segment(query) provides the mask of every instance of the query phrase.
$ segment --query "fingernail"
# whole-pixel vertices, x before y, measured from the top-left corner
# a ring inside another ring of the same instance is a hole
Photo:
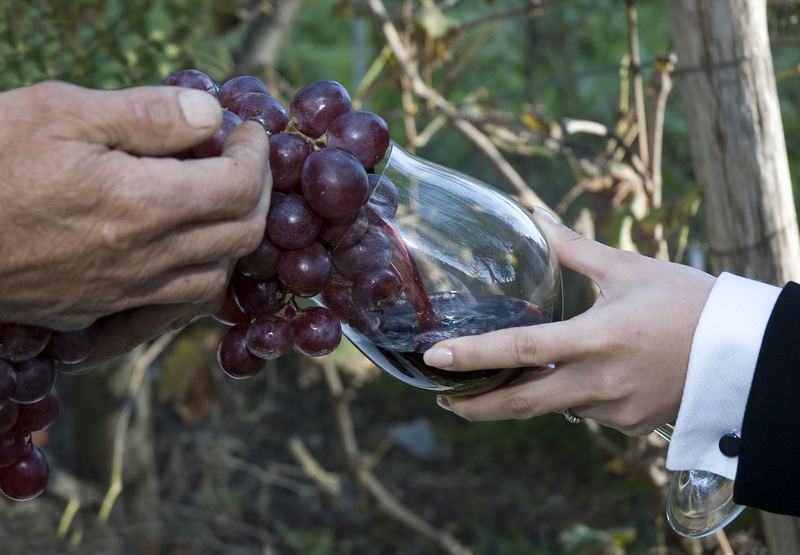
[[[204,128],[218,125],[220,120],[221,109],[218,103],[212,96],[205,92],[198,90],[191,89],[179,93],[178,100],[181,110],[186,121],[191,126],[197,128]]]
[[[538,214],[544,217],[553,223],[559,224],[559,222],[552,213],[548,211],[543,208],[536,206],[538,207],[534,207],[534,211]]]
[[[448,400],[445,396],[437,395],[436,398],[436,402],[439,407],[450,412],[453,412],[452,408],[451,408]]]
[[[442,368],[450,367],[453,363],[453,352],[448,348],[432,348],[425,352],[423,358],[426,365]]]

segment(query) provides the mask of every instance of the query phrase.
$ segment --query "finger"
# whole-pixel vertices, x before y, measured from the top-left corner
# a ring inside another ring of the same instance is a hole
[[[168,304],[207,304],[221,298],[226,289],[229,276],[229,269],[231,262],[227,260],[222,260],[215,263],[201,264],[177,268],[164,273],[156,278],[141,284],[127,294],[124,298],[120,298],[118,306],[113,307],[113,311],[117,312],[138,306]]]
[[[135,167],[126,185],[133,197],[131,202],[138,206],[146,202],[149,209],[156,210],[164,225],[165,230],[182,223],[241,217],[255,210],[262,212],[265,219],[271,190],[271,174],[268,163],[269,149],[266,135],[259,123],[248,121],[236,127],[226,141],[225,149],[220,157],[181,161],[174,159],[145,159],[129,160],[126,166]]]
[[[590,278],[602,288],[607,279],[607,269],[611,266],[611,262],[629,254],[585,237],[563,225],[556,222],[548,215],[543,215],[541,211],[536,210],[536,219],[542,228],[560,264]]]
[[[565,366],[555,370],[534,374],[522,381],[475,396],[447,396],[443,400],[453,412],[470,421],[506,420],[511,419],[527,419],[568,408],[575,408],[591,402],[591,397],[584,392],[585,381],[571,367]]]
[[[221,260],[236,260],[254,251],[263,239],[266,219],[259,210],[258,215],[249,217],[245,220],[221,221],[206,225],[187,226],[152,244],[149,248],[138,253],[139,264],[147,269],[145,275],[156,276],[183,268],[215,263]],[[131,266],[137,265],[137,261],[129,260]],[[171,302],[162,298],[161,302]]]
[[[238,157],[246,162],[250,161],[255,168],[262,168],[259,182],[254,187],[252,183],[248,184],[245,177],[241,177],[240,188],[244,189],[250,186],[258,196],[255,206],[249,205],[247,199],[241,200],[241,210],[250,209],[245,215],[234,219],[225,219],[226,216],[237,216],[238,214],[220,210],[197,217],[194,222],[183,224],[164,235],[141,254],[146,258],[140,262],[149,266],[157,273],[172,268],[216,261],[222,259],[239,258],[253,251],[262,241],[270,204],[271,174],[267,164],[261,164],[260,155],[253,158],[253,146],[247,143],[253,139],[257,145],[260,137],[266,137],[259,124],[241,130],[237,129],[227,144],[224,156]],[[199,205],[182,216],[183,220],[199,213]],[[210,203],[218,208],[231,198],[227,197]],[[215,184],[208,184],[207,190],[213,188]],[[180,212],[181,208],[175,207],[173,212]]]
[[[580,333],[581,316],[565,321],[499,330],[475,336],[463,337],[446,340],[436,344],[424,354],[424,362],[431,366],[451,370],[467,370],[537,366],[573,359],[591,349],[593,335]]]
[[[244,122],[231,133],[222,156],[208,159],[183,161],[165,158],[134,158],[118,150],[102,153],[92,167],[97,174],[94,179],[104,184],[108,214],[104,214],[103,237],[110,246],[128,245],[133,242],[147,243],[172,234],[180,227],[205,222],[245,218],[266,219],[271,191],[271,175],[268,162],[268,142],[261,126],[253,122]],[[191,259],[195,251],[186,251],[190,258],[181,263],[209,261],[209,257]],[[172,251],[164,251],[172,256]]]
[[[183,184],[190,189],[185,194],[198,195],[199,206],[205,215],[221,217],[247,213],[254,209],[260,210],[265,218],[268,211],[272,182],[269,160],[269,145],[268,138],[261,125],[254,121],[245,121],[236,127],[227,139],[221,157],[187,161],[192,178]],[[216,205],[220,207],[216,213],[207,209]],[[190,206],[189,216],[197,208]]]
[[[139,87],[114,91],[87,90],[75,87],[74,96],[88,106],[80,112],[85,140],[139,155],[164,155],[178,152],[197,144],[211,136],[221,124],[222,109],[214,97],[202,91],[175,87],[158,86],[154,87]]]

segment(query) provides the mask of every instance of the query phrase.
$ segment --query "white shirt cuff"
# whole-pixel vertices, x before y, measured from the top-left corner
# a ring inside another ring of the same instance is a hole
[[[749,392],[765,328],[781,289],[777,287],[723,272],[716,280],[703,309],[694,334],[682,400],[668,452],[666,465],[669,470],[697,469],[712,472],[734,480],[739,458],[724,456],[719,448],[719,439],[726,433],[740,433]]]

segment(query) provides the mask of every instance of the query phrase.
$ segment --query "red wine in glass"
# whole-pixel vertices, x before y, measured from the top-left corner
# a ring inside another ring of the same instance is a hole
[[[400,277],[405,297],[386,310],[379,330],[366,335],[351,331],[350,338],[359,349],[381,368],[410,385],[420,388],[451,394],[467,393],[474,394],[500,386],[517,378],[529,368],[510,368],[469,371],[448,371],[429,366],[423,362],[423,353],[439,341],[456,337],[476,335],[504,328],[532,325],[551,321],[553,314],[529,302],[501,295],[474,296],[467,293],[447,291],[428,294],[416,265],[397,230],[388,222],[382,227],[393,249],[390,269]]]
[[[373,306],[347,318],[352,310],[341,287],[327,297],[345,317],[344,333],[357,348],[383,370],[413,387],[449,394],[476,393],[505,384],[531,369],[504,368],[462,372],[444,371],[424,364],[423,353],[439,341],[460,336],[473,336],[504,328],[533,325],[560,319],[561,290],[559,266],[543,234],[529,212],[510,197],[473,178],[414,156],[392,143],[389,152],[369,177],[371,192],[366,205],[370,227],[359,244],[331,253],[335,264],[346,280],[355,280],[376,263],[396,274],[403,289],[397,301],[376,311]]]

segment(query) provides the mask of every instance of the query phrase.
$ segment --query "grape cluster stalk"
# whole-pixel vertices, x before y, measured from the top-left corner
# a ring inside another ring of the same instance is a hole
[[[213,137],[182,155],[190,159],[220,155],[227,137],[235,126],[247,119],[260,122],[269,137],[272,193],[263,239],[255,251],[237,261],[223,308],[213,317],[229,327],[221,338],[216,354],[220,368],[236,380],[251,377],[262,371],[264,361],[277,358],[291,348],[313,358],[331,353],[341,341],[342,322],[367,335],[376,332],[384,321],[385,311],[397,302],[403,292],[403,282],[394,267],[390,222],[397,212],[398,190],[390,180],[373,172],[375,165],[383,159],[390,145],[389,127],[381,117],[369,111],[353,110],[350,95],[340,83],[329,80],[313,81],[295,93],[287,109],[271,96],[265,84],[253,76],[237,76],[218,86],[207,74],[189,68],[172,74],[164,84],[194,88],[214,94],[224,109],[222,125]],[[322,302],[297,302],[311,297]]]

